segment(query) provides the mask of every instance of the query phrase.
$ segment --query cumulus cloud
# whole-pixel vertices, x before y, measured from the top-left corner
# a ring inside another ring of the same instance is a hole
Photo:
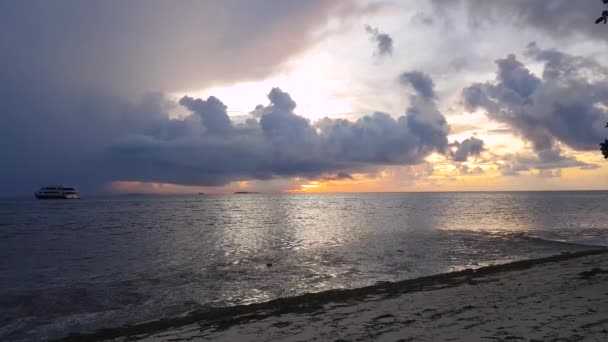
[[[423,162],[425,157],[435,151],[444,151],[446,144],[447,126],[442,116],[436,112],[419,107],[408,111],[406,115],[396,118],[384,113],[375,113],[355,121],[324,119],[314,124],[302,117],[295,114],[296,102],[285,92],[278,88],[273,88],[268,95],[270,105],[255,110],[262,115],[239,125],[217,124],[217,120],[209,121],[208,117],[225,118],[225,107],[216,99],[212,97],[207,100],[184,97],[180,102],[201,118],[200,123],[205,129],[203,134],[160,136],[154,131],[146,135],[132,136],[110,147],[110,154],[119,159],[126,172],[139,169],[145,165],[149,178],[144,180],[184,184],[207,185],[222,185],[231,181],[250,179],[266,180],[281,177],[305,177],[319,179],[341,179],[350,178],[350,172],[368,170],[381,165],[411,165]],[[138,172],[119,174],[121,180],[142,180],[142,175]],[[197,125],[196,121],[166,120],[163,125],[172,127],[178,124]]]
[[[608,72],[602,67],[591,59],[569,55],[555,50],[543,50],[533,43],[527,47],[526,55],[545,65],[542,77],[535,76],[514,54],[497,60],[497,72],[495,81],[473,84],[463,89],[462,95],[465,108],[471,111],[484,108],[489,118],[509,125],[514,132],[530,143],[541,161],[540,168],[547,159],[554,163],[559,155],[559,144],[564,144],[575,150],[595,150],[602,136],[602,126],[608,118]],[[560,167],[581,166],[565,157]]]
[[[385,33],[380,32],[378,28],[374,28],[366,24],[365,28],[366,32],[371,35],[372,40],[376,43],[376,55],[381,56],[392,55],[393,51],[393,40],[391,36]]]
[[[401,74],[399,80],[404,85],[411,85],[418,94],[420,96],[427,99],[435,99],[434,81],[429,76],[422,72],[418,71],[409,71]]]
[[[226,110],[227,108],[220,100],[213,96],[209,97],[207,100],[195,99],[191,97],[185,96],[179,100],[179,104],[180,104],[200,116],[202,123],[210,134],[228,134],[232,129],[232,124]]]
[[[463,162],[467,161],[469,157],[478,156],[483,152],[484,148],[484,141],[475,137],[471,137],[461,142],[456,142],[452,145],[456,147],[456,149],[453,155],[453,160],[457,162]]]

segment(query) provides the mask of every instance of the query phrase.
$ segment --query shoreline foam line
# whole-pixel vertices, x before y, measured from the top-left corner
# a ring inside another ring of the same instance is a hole
[[[513,271],[519,271],[550,263],[554,263],[587,256],[608,254],[608,248],[599,247],[580,252],[561,254],[543,258],[522,260],[509,263],[434,275],[394,282],[388,282],[360,288],[331,290],[315,293],[310,293],[292,297],[280,298],[261,303],[212,308],[190,312],[184,316],[175,317],[120,327],[102,329],[92,333],[80,334],[73,334],[54,341],[101,341],[110,339],[151,334],[192,324],[199,324],[203,328],[214,327],[225,328],[254,320],[258,320],[287,313],[307,313],[323,310],[323,306],[328,303],[345,302],[352,303],[363,302],[367,299],[378,300],[378,298],[367,298],[373,296],[387,298],[394,297],[408,293],[423,291],[430,291],[454,287],[464,284],[473,284],[481,282],[475,278],[481,278],[485,276]]]

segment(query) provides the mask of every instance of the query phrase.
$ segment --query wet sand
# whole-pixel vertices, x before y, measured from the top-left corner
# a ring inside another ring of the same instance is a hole
[[[101,340],[124,341],[192,341],[203,340],[228,341],[493,341],[608,341],[608,250],[604,249],[524,261],[391,283],[386,283],[360,289],[331,291],[275,300],[265,303],[222,308],[190,313],[186,316],[120,328],[103,330],[94,334],[69,336],[65,341],[97,341]]]

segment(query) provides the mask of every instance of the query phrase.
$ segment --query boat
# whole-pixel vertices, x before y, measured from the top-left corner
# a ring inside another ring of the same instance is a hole
[[[81,199],[76,189],[72,187],[58,186],[48,186],[42,188],[34,194],[37,199]]]

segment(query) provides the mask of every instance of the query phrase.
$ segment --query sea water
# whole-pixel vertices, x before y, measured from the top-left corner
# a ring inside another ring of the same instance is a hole
[[[0,200],[0,340],[43,340],[62,337],[74,332],[85,332],[187,314],[193,310],[266,301],[276,298],[334,289],[353,288],[529,258],[534,258],[608,245],[608,192],[506,192],[498,193],[298,194],[260,195],[130,196],[62,201]]]

